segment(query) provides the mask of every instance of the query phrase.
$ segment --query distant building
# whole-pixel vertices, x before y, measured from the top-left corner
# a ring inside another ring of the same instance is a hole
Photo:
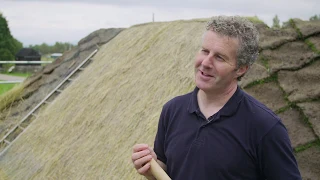
[[[22,48],[16,55],[15,57],[16,61],[41,61],[41,55],[35,50],[31,48]],[[20,66],[31,65],[39,66],[41,64],[16,64],[16,66]]]
[[[53,58],[55,60],[63,55],[61,54],[63,53],[53,53],[52,55],[51,53],[51,58]]]

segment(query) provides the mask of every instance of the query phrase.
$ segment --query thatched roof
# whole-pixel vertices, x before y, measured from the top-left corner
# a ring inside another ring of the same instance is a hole
[[[11,129],[10,128],[18,122],[25,116],[50,92],[84,60],[91,53],[100,46],[108,42],[124,29],[118,28],[111,28],[109,29],[100,29],[91,33],[83,39],[79,41],[78,45],[69,51],[65,52],[62,57],[60,57],[51,64],[45,66],[30,77],[22,84],[6,94],[0,96],[0,138]]]
[[[94,58],[94,62],[50,105],[46,108],[27,130],[0,159],[0,177],[12,179],[143,179],[134,171],[130,158],[133,144],[145,142],[152,146],[160,112],[163,104],[175,96],[189,92],[194,88],[193,67],[194,57],[200,45],[202,35],[206,21],[193,21],[179,21],[163,23],[152,23],[132,27],[123,31],[100,49]],[[320,142],[319,85],[319,46],[320,36],[313,30],[309,41],[301,41],[301,36],[295,26],[282,31],[289,38],[277,38],[277,32],[262,25],[258,31],[264,32],[265,37],[261,42],[261,57],[240,84],[245,90],[259,99],[280,115],[288,129],[303,177],[314,179],[320,177]],[[301,53],[294,52],[296,57],[292,59],[290,47]],[[318,27],[317,23],[311,24],[311,28]]]

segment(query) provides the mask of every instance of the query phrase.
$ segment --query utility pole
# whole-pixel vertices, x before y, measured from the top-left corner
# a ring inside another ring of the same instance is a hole
[[[154,13],[152,13],[152,22],[154,22]]]

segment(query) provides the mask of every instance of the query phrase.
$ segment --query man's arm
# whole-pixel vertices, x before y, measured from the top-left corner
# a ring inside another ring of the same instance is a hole
[[[288,134],[286,129],[282,123],[278,122],[265,136],[261,141],[259,147],[259,161],[260,169],[265,179],[280,180],[300,180],[302,179],[299,171],[297,162],[296,161]]]

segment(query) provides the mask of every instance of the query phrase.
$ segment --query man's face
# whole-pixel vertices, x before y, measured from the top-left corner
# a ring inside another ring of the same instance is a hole
[[[237,71],[236,60],[236,56],[239,44],[239,40],[236,38],[231,38],[226,36],[220,35],[213,31],[208,30],[204,35],[201,49],[196,56],[195,65],[195,81],[198,88],[206,92],[217,90],[224,90],[234,84],[232,83],[237,83],[237,78],[239,75]]]

